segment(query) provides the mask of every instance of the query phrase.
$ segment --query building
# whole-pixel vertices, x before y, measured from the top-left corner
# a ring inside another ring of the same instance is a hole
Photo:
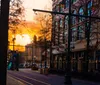
[[[71,54],[70,59],[71,57],[71,71],[83,72],[85,68],[86,62],[88,67],[88,72],[92,71],[90,72],[100,71],[100,45],[99,47],[100,39],[99,40],[100,35],[99,33],[100,27],[99,28],[100,23],[99,20],[95,18],[89,18],[78,16],[71,16],[71,23],[70,33],[71,31],[70,40],[71,40],[70,44]],[[52,47],[51,64],[51,69],[54,70],[60,70],[65,71],[66,61],[67,52],[68,44],[68,19],[69,19],[68,15],[52,14],[53,16],[52,40]],[[98,0],[72,0],[71,5],[71,13],[74,14],[79,15],[83,15],[95,17],[99,17],[100,13],[99,7],[100,9],[100,1]],[[53,1],[52,10],[56,12],[65,13],[69,13],[69,0],[51,0]],[[88,41],[89,38],[89,43]]]
[[[43,67],[45,65],[45,60],[46,60],[46,64],[49,66],[50,65],[50,50],[49,49],[46,49],[47,51],[45,51],[45,49],[44,46],[42,46],[42,44],[40,45],[38,41],[37,43],[32,45],[32,44],[29,44],[25,46],[25,61],[26,61],[26,63],[30,63],[31,64],[33,62],[33,63],[36,63],[37,65],[41,65],[42,64]],[[32,61],[33,58],[33,61]],[[46,53],[45,53],[46,52]],[[46,54],[46,55],[45,54]]]
[[[32,62],[35,63],[39,64],[41,61],[41,48],[31,44],[29,44],[25,46],[25,55],[26,53],[25,58],[26,63],[27,63],[31,64]],[[33,60],[32,61],[32,59],[33,59]]]

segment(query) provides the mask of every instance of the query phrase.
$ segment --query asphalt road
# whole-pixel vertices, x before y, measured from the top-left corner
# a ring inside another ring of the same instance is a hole
[[[34,71],[30,69],[21,69],[18,71],[14,71],[8,70],[7,72],[8,76],[16,80],[21,82],[25,85],[64,85],[64,76],[60,76],[51,74],[47,75],[41,74],[37,71]],[[100,85],[100,83],[98,83],[87,81],[75,79],[72,79],[72,81],[73,85]]]

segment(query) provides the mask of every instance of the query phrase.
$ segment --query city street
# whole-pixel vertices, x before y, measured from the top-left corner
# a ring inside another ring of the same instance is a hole
[[[14,71],[8,70],[7,73],[7,85],[64,85],[64,76],[60,76],[53,74],[46,75],[42,74],[41,75],[38,71],[34,71],[30,69],[21,69],[18,71]],[[98,83],[87,81],[75,79],[72,79],[72,81],[73,85],[100,85],[100,83]],[[14,83],[16,84],[13,84]]]

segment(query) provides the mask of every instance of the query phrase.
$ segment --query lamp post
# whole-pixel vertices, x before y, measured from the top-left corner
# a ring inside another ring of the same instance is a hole
[[[47,59],[46,61],[47,57],[47,45],[46,36],[44,37],[45,49],[45,58],[44,63],[46,69],[47,66]]]
[[[13,29],[13,33],[14,35],[12,40],[13,42],[13,52],[15,49],[15,39],[16,41],[15,34],[15,29]]]
[[[34,46],[33,41],[34,43],[34,39],[33,37],[32,46],[32,68],[33,66],[33,50]]]
[[[65,83],[64,81],[65,85],[69,84],[67,85],[72,85],[71,76],[71,66],[70,53],[71,52],[70,49],[71,35],[71,0],[69,0],[69,13],[68,18],[69,16],[68,23],[68,47],[66,59],[66,63],[65,72],[66,70],[65,75]]]
[[[36,52],[35,50],[37,49],[35,49],[36,45],[35,47],[37,39],[36,35],[34,35],[32,43],[32,67],[34,62],[35,64],[35,60]]]

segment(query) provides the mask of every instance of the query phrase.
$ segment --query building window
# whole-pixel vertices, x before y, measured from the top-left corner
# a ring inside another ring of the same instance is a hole
[[[57,5],[56,8],[56,12],[59,12],[59,5]]]
[[[84,37],[83,24],[82,25],[83,21],[85,18],[81,17],[79,17],[79,23],[81,23],[81,25],[78,26],[78,33],[77,31],[78,35],[77,39],[78,37],[78,41],[79,40],[83,39]],[[84,11],[82,7],[79,9],[79,15],[84,15]]]
[[[79,9],[79,15],[84,15],[84,11],[82,7]],[[85,19],[83,17],[79,17],[79,22],[83,21]]]
[[[78,29],[79,35],[78,33],[79,38],[78,36],[79,40],[83,39],[84,35],[83,37],[83,31],[82,26],[79,26]]]
[[[66,43],[68,41],[67,36],[68,38],[68,16],[66,16],[65,19],[65,29],[64,33],[65,41]]]
[[[92,1],[89,2],[87,8],[88,6],[88,15],[89,17],[91,13],[92,15]]]
[[[66,0],[66,8],[70,7],[69,6],[69,0]]]
[[[68,16],[66,16],[65,19],[65,29],[68,29]]]
[[[60,28],[63,28],[63,20],[61,18],[60,23]]]
[[[76,23],[76,17],[74,16],[72,16],[72,25],[75,25]],[[73,14],[76,14],[76,11],[74,11]]]
[[[77,29],[78,28],[72,28],[72,42],[75,42],[76,41]]]
[[[58,23],[60,22],[56,21],[55,24],[55,38],[54,36],[55,40],[54,38],[55,44],[58,44],[58,34],[59,30],[58,27],[59,29],[59,24]]]
[[[55,28],[57,29],[54,31],[58,32],[58,29],[59,25],[57,20],[55,24],[57,26]]]
[[[89,16],[93,14],[92,3],[92,1],[90,1],[87,5],[87,15]],[[86,26],[85,32],[86,30],[85,34],[85,37],[87,37],[87,31],[89,28],[89,21],[88,23],[87,21]],[[92,31],[92,26],[91,24],[90,31]]]
[[[62,4],[60,4],[60,10],[59,8],[60,12],[63,12],[64,8],[64,5]]]
[[[76,39],[77,31],[76,32],[77,28],[75,27],[72,28],[72,41],[73,43]],[[74,26],[76,23],[76,17],[74,16],[72,16],[72,26]],[[75,14],[76,14],[76,10],[72,13]]]

